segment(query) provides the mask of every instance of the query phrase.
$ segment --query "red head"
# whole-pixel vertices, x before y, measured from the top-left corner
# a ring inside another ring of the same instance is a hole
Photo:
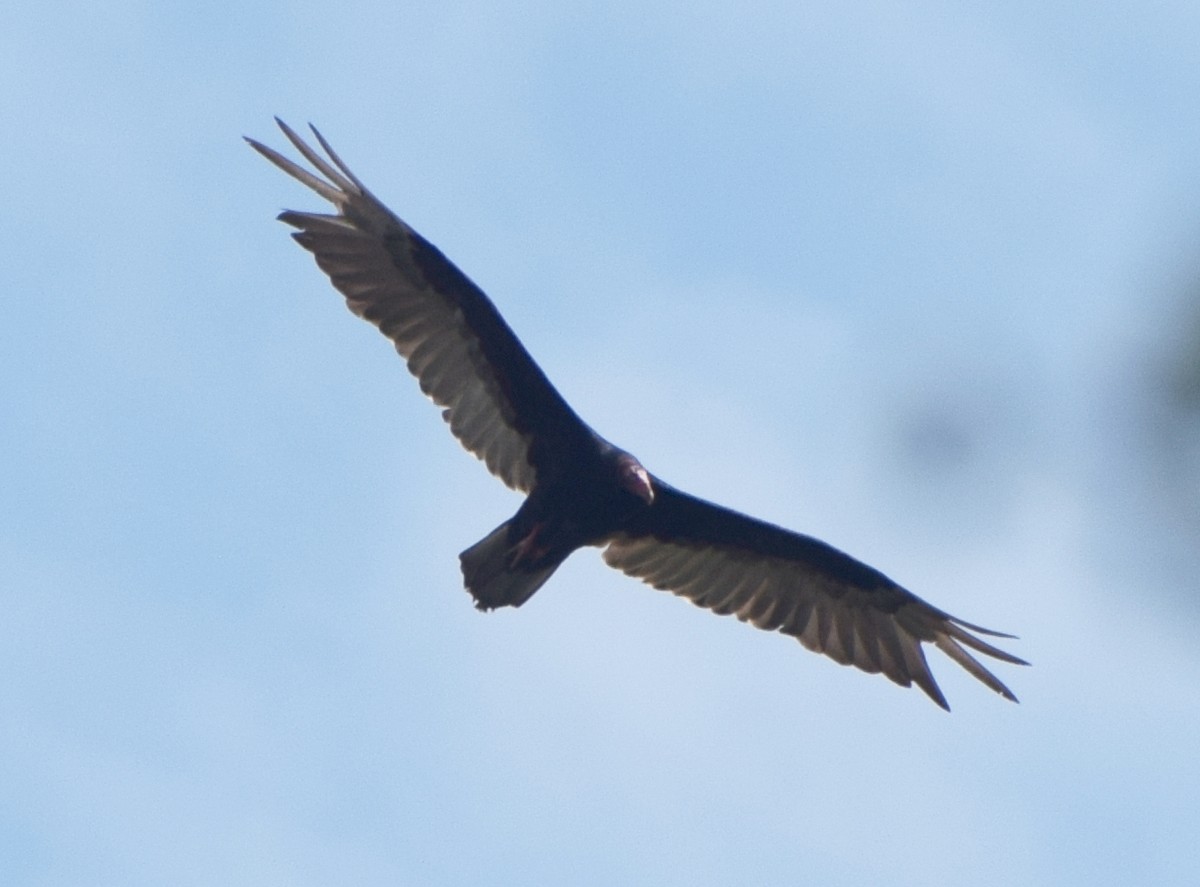
[[[636,458],[626,453],[620,456],[618,460],[618,478],[622,487],[640,498],[648,505],[653,503],[654,497],[654,491],[649,474]]]

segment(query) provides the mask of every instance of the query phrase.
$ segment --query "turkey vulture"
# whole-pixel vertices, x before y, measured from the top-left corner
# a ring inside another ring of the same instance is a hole
[[[524,604],[576,548],[598,546],[608,565],[715,612],[796,637],[806,648],[906,686],[917,685],[940,707],[949,708],[926,663],[922,643],[932,643],[981,682],[1011,701],[1017,698],[965,648],[1013,664],[1027,664],[975,635],[1012,638],[960,620],[922,601],[878,571],[820,541],[693,497],[652,476],[635,457],[604,440],[579,418],[539,368],[487,296],[450,261],[367,190],[314,127],[312,131],[325,157],[276,117],[284,134],[319,176],[251,138],[252,148],[332,204],[336,214],[286,211],[278,215],[346,299],[351,311],[375,325],[395,346],[426,395],[440,406],[454,436],[508,486],[528,495],[514,516],[459,555],[466,587],[481,610]]]

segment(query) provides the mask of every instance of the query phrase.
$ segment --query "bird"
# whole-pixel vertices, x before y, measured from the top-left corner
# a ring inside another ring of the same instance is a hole
[[[313,171],[258,141],[244,137],[254,150],[332,205],[334,213],[286,210],[278,215],[357,315],[372,324],[391,341],[426,396],[439,406],[453,436],[507,486],[526,495],[516,514],[459,555],[464,584],[480,611],[523,605],[576,549],[598,546],[607,565],[711,611],[796,638],[805,648],[868,673],[880,673],[902,687],[917,686],[942,709],[950,708],[926,661],[924,645],[931,644],[993,691],[1016,703],[1017,697],[971,653],[1018,665],[1029,664],[982,638],[1016,638],[960,620],[917,597],[879,571],[824,542],[689,495],[650,473],[637,458],[601,437],[581,419],[544,374],[486,294],[445,255],[375,197],[350,170],[314,125],[309,127],[324,156],[276,116],[276,124]]]

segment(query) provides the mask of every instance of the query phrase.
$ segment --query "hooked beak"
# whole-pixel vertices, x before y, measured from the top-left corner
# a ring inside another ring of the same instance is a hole
[[[648,473],[640,463],[630,455],[623,459],[620,469],[620,482],[625,489],[642,499],[648,505],[652,504],[654,500],[654,490]]]

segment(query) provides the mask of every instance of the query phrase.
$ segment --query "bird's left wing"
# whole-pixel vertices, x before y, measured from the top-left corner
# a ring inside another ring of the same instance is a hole
[[[354,313],[374,324],[391,340],[426,394],[442,407],[453,434],[511,488],[529,492],[540,472],[577,442],[587,443],[590,432],[540,370],[486,295],[429,242],[384,206],[353,174],[314,127],[313,133],[328,157],[323,157],[284,123],[276,119],[287,138],[321,175],[319,176],[253,139],[246,139],[260,154],[334,205],[337,214],[285,211],[278,218],[299,230],[292,236],[313,254]]]
[[[998,694],[1016,702],[1013,693],[964,648],[1010,663],[1027,664],[981,639],[976,634],[1009,637],[959,620],[921,600],[876,570],[822,542],[695,498],[654,479],[655,499],[612,538],[603,555],[609,565],[660,589],[668,590],[718,614],[731,614],[760,628],[795,636],[808,649],[871,673],[882,673],[901,686],[918,685],[939,707],[949,708],[927,665],[922,645],[930,642]]]

